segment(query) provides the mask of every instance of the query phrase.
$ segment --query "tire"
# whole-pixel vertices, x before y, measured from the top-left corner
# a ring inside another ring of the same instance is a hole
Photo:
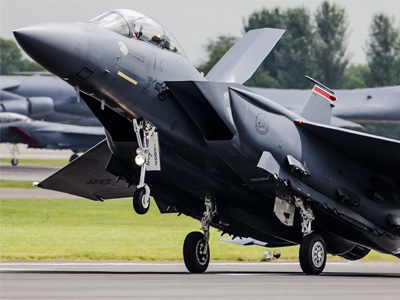
[[[207,269],[209,264],[210,256],[209,246],[207,243],[207,252],[204,251],[205,241],[203,240],[204,236],[201,232],[190,232],[186,237],[184,242],[183,251],[183,256],[185,265],[187,269],[190,273],[204,273]]]
[[[69,160],[69,162],[71,162],[75,160],[75,159],[79,157],[79,155],[75,153],[73,154],[72,154]]]
[[[14,158],[11,160],[11,165],[16,166],[17,166],[19,162],[18,159]]]
[[[324,240],[320,235],[315,233],[311,233],[303,238],[303,240],[300,245],[299,256],[300,264],[303,272],[309,275],[316,275],[320,274],[323,270],[325,266],[326,262],[326,246]]]
[[[133,207],[136,213],[139,214],[146,214],[149,209],[150,204],[150,200],[148,199],[146,199],[145,192],[145,188],[140,188],[135,191],[133,198]]]

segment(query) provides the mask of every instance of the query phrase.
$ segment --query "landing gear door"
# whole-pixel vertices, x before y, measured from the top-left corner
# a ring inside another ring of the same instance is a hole
[[[151,136],[149,140],[148,150],[150,155],[149,156],[149,160],[147,168],[147,171],[159,171],[161,170],[160,157],[159,148],[158,133],[154,132]]]

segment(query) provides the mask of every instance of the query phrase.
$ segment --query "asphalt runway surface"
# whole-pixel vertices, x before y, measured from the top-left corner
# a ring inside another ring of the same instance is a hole
[[[0,164],[0,175],[1,179],[14,180],[25,180],[40,181],[46,178],[54,173],[64,166],[57,166],[35,165],[23,165],[13,166],[6,164]]]
[[[0,164],[0,179],[11,180],[26,180],[34,182],[39,182],[48,177],[57,171],[62,168],[62,166],[28,165],[23,165],[13,166],[5,164]],[[0,191],[0,198],[79,198],[69,194],[39,188],[29,189],[24,189],[2,188]]]
[[[309,276],[302,274],[298,262],[211,262],[208,271],[203,274],[189,274],[182,262],[81,262],[36,261],[32,262],[1,262],[0,267],[1,299],[170,299],[311,299],[373,299],[398,300],[400,295],[400,263],[369,262],[328,262],[325,270],[320,276]]]

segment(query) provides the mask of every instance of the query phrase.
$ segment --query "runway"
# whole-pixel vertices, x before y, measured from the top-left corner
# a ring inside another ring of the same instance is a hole
[[[0,164],[0,179],[7,180],[26,180],[34,182],[39,182],[43,180],[53,174],[57,171],[63,167],[61,166],[53,166],[23,165],[13,166],[4,164]],[[0,191],[0,198],[79,198],[79,197],[68,194],[55,191],[38,188],[30,189],[2,188]]]
[[[379,262],[344,262],[338,261],[328,262],[325,270],[320,276],[307,276],[301,273],[298,262],[264,262],[260,263],[240,262],[211,262],[208,271],[204,274],[189,274],[182,262],[109,262],[41,261],[29,262],[4,262],[0,263],[1,289],[0,299],[7,299],[275,299],[386,299],[399,299],[400,291],[400,264]]]
[[[57,166],[35,165],[23,165],[21,164],[17,166],[12,166],[8,164],[0,164],[0,178],[7,180],[23,180],[40,181],[46,178],[54,173],[64,166]]]
[[[365,300],[374,299],[397,300],[400,296],[400,263],[329,261],[323,273],[318,276],[307,276],[302,273],[298,262],[270,262],[266,263],[234,262],[211,262],[208,271],[204,274],[188,274],[183,262],[114,262],[92,261],[2,261],[0,265],[0,299],[170,299],[308,299],[361,299]],[[40,181],[58,170],[62,166],[43,166],[21,165],[14,167],[3,163],[0,167],[0,179],[7,179]],[[73,197],[69,195],[40,189],[1,189],[0,197],[5,198],[46,197]]]

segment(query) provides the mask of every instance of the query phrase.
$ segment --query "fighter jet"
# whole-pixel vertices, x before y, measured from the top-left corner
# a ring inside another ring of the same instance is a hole
[[[150,17],[131,10],[113,10],[84,23],[40,23],[22,27],[14,31],[15,37],[26,53],[48,70],[74,87],[78,87],[82,97],[106,129],[107,139],[53,175],[39,183],[39,187],[61,191],[98,201],[119,197],[133,196],[133,207],[141,215],[148,210],[150,194],[154,198],[161,213],[182,213],[200,221],[202,232],[188,233],[183,246],[184,263],[189,271],[195,273],[205,272],[210,261],[209,239],[211,226],[234,237],[234,242],[241,238],[248,244],[251,239],[255,244],[276,247],[300,244],[299,257],[301,268],[307,274],[320,274],[325,266],[327,253],[353,260],[362,259],[371,249],[400,257],[400,142],[331,126],[329,121],[336,98],[332,91],[316,81],[302,111],[297,114],[243,86],[280,38],[284,31],[279,29],[261,29],[250,31],[232,47],[205,77],[194,68],[176,40],[166,28]]]
[[[0,76],[0,112],[10,112],[22,114],[34,119],[52,122],[89,126],[99,126],[101,125],[84,102],[80,100],[74,88],[70,86],[60,79],[49,74],[37,74],[29,76]]]
[[[74,153],[69,160],[71,161],[77,158],[77,153],[86,151],[104,139],[105,137],[104,129],[100,126],[94,127],[54,123],[42,121],[37,121],[20,114],[14,113],[8,113],[0,112],[0,143],[11,143],[15,145],[19,143],[27,144],[29,148],[54,149],[71,149]],[[16,153],[15,149],[12,151],[13,157],[10,163],[15,166],[18,165],[18,160],[15,155]]]

